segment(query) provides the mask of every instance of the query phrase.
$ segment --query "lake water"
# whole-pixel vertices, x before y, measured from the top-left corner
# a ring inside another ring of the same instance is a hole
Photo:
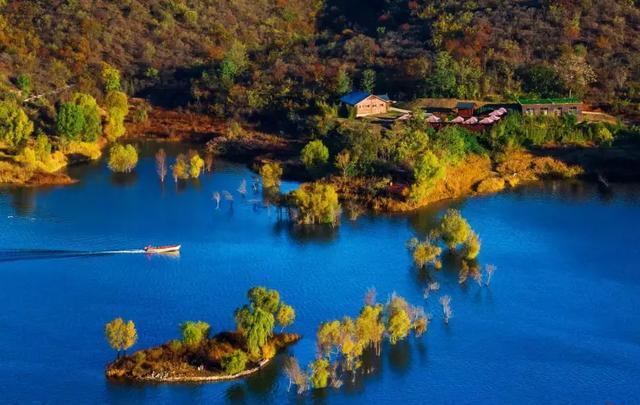
[[[242,179],[251,180],[252,173],[242,166],[218,161],[214,173],[177,189],[171,180],[162,188],[154,171],[153,158],[143,157],[133,177],[116,178],[100,163],[72,170],[81,182],[70,187],[0,192],[0,403],[151,403],[298,402],[281,369],[281,356],[260,373],[245,380],[215,384],[142,386],[110,383],[104,379],[104,365],[115,357],[103,338],[104,324],[118,315],[135,321],[140,338],[134,349],[156,345],[178,336],[178,324],[186,320],[206,320],[215,331],[233,328],[233,309],[245,302],[245,291],[259,284],[278,289],[285,300],[296,308],[298,319],[291,329],[305,337],[288,351],[305,364],[314,358],[314,333],[320,321],[357,314],[367,287],[376,287],[380,301],[395,291],[434,315],[427,334],[420,339],[412,338],[395,346],[386,346],[372,373],[340,388],[306,396],[321,403],[640,403],[640,273],[637,260],[640,256],[640,186],[616,187],[612,193],[603,194],[594,186],[582,183],[548,183],[490,196],[453,202],[406,216],[359,218],[355,223],[345,220],[336,232],[300,232],[279,221],[275,211],[256,207],[236,192]],[[425,235],[442,211],[451,205],[459,208],[484,241],[479,262],[498,266],[490,287],[480,287],[471,280],[460,286],[452,262],[433,276],[441,283],[441,291],[424,300],[425,275],[414,271],[404,243],[414,235]],[[88,254],[95,251],[139,249],[147,244],[183,244],[180,258],[148,257],[142,254]],[[436,298],[443,294],[451,295],[454,318],[445,326]],[[222,202],[217,211],[211,197],[215,190],[233,191],[235,203]],[[296,184],[284,183],[283,189],[294,189]]]

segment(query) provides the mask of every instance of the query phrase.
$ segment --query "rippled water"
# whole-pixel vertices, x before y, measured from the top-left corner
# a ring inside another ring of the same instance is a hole
[[[305,364],[314,357],[314,332],[319,322],[358,312],[365,289],[375,285],[382,300],[395,291],[435,316],[425,337],[385,348],[373,372],[338,390],[327,390],[307,397],[331,403],[640,403],[640,276],[636,259],[640,256],[640,186],[624,186],[606,194],[584,183],[547,183],[497,195],[448,203],[407,216],[363,217],[352,223],[345,220],[337,232],[300,232],[279,221],[275,211],[249,201],[235,192],[242,179],[250,180],[253,174],[242,166],[217,161],[215,173],[178,188],[170,181],[162,188],[154,172],[153,158],[143,158],[133,177],[112,176],[102,163],[74,169],[81,183],[65,188],[0,191],[0,402],[106,403],[141,402],[181,403],[186,402],[292,402],[297,400],[281,370],[281,357],[257,375],[246,380],[205,385],[171,385],[143,386],[108,383],[103,376],[104,365],[115,357],[103,338],[103,324],[118,315],[136,321],[140,338],[136,348],[148,347],[177,337],[180,321],[205,319],[216,331],[233,327],[232,310],[245,301],[245,290],[258,284],[276,288],[297,311],[298,319],[292,329],[305,338],[289,350]],[[425,301],[421,295],[428,277],[413,270],[404,244],[408,238],[427,233],[442,210],[452,205],[460,208],[484,242],[479,262],[498,266],[491,286],[458,285],[455,264],[445,260],[444,270],[434,275],[443,289]],[[136,250],[148,244],[183,244],[180,257],[163,257],[113,251]],[[437,303],[438,294],[451,294],[454,319],[445,327]],[[233,191],[235,203],[223,202],[217,211],[210,195],[215,191]]]

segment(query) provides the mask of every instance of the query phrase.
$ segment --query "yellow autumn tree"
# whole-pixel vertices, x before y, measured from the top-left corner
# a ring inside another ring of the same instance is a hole
[[[105,325],[105,334],[108,344],[115,350],[117,354],[116,358],[119,358],[122,351],[125,355],[127,349],[131,347],[137,342],[138,336],[134,322],[130,320],[126,322],[121,318],[116,318]]]

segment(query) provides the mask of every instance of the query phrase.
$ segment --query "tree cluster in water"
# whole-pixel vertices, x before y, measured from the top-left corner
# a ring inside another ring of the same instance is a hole
[[[347,316],[338,320],[324,322],[319,327],[316,334],[317,358],[309,364],[305,372],[293,356],[286,361],[285,370],[291,384],[297,386],[297,391],[300,395],[310,388],[319,389],[331,386],[337,388],[341,386],[345,377],[355,378],[358,372],[363,371],[363,356],[367,350],[380,356],[384,340],[394,345],[405,339],[412,333],[418,338],[428,330],[429,319],[422,307],[411,306],[403,297],[393,294],[385,304],[377,303],[375,289],[370,289],[365,296],[365,303],[356,319]]]
[[[461,266],[459,274],[459,283],[464,283],[470,275],[481,286],[483,275],[480,266],[476,260],[480,252],[481,246],[481,241],[479,237],[459,211],[454,209],[449,209],[442,217],[437,227],[422,241],[416,238],[412,238],[407,242],[407,246],[412,256],[413,261],[416,267],[421,270],[426,270],[430,267],[440,271],[442,264],[441,257],[442,249],[438,243],[442,242],[454,257],[461,259]],[[485,268],[485,282],[488,286],[496,267],[488,264]],[[425,292],[425,298],[436,287],[438,283],[430,283]]]

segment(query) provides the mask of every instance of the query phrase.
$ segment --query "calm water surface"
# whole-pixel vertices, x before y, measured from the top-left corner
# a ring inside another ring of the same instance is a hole
[[[233,328],[232,311],[245,301],[245,291],[256,284],[278,289],[285,300],[296,308],[298,318],[292,329],[305,337],[289,350],[305,364],[314,358],[314,331],[321,321],[358,313],[366,287],[375,286],[382,301],[394,291],[434,314],[427,335],[385,348],[372,373],[342,388],[306,396],[308,403],[640,403],[640,276],[637,259],[640,255],[640,186],[624,186],[604,195],[593,186],[580,183],[550,183],[492,196],[459,201],[406,216],[366,218],[344,223],[337,232],[301,233],[278,221],[275,211],[256,207],[236,192],[241,181],[253,176],[244,166],[218,162],[214,173],[177,189],[171,180],[162,188],[154,171],[153,158],[142,158],[134,176],[114,178],[102,164],[74,169],[82,181],[72,187],[0,192],[0,403],[152,403],[298,402],[281,370],[282,356],[254,377],[242,381],[203,385],[140,386],[108,383],[103,376],[104,365],[115,357],[103,338],[103,324],[118,315],[136,322],[140,338],[135,348],[149,347],[178,336],[178,324],[185,320],[206,320],[215,331]],[[412,236],[426,234],[439,214],[450,205],[459,208],[484,240],[479,262],[498,266],[490,287],[458,285],[455,265],[446,261],[444,270],[434,275],[442,286],[440,293],[423,299],[426,276],[413,270],[404,243]],[[182,243],[180,258],[150,257],[140,254],[91,254],[98,251],[138,249],[147,244]],[[445,327],[437,303],[439,294],[451,294],[454,319]],[[217,211],[210,195],[215,191],[233,191],[235,203],[223,202]],[[294,189],[296,184],[285,183],[283,189]]]

